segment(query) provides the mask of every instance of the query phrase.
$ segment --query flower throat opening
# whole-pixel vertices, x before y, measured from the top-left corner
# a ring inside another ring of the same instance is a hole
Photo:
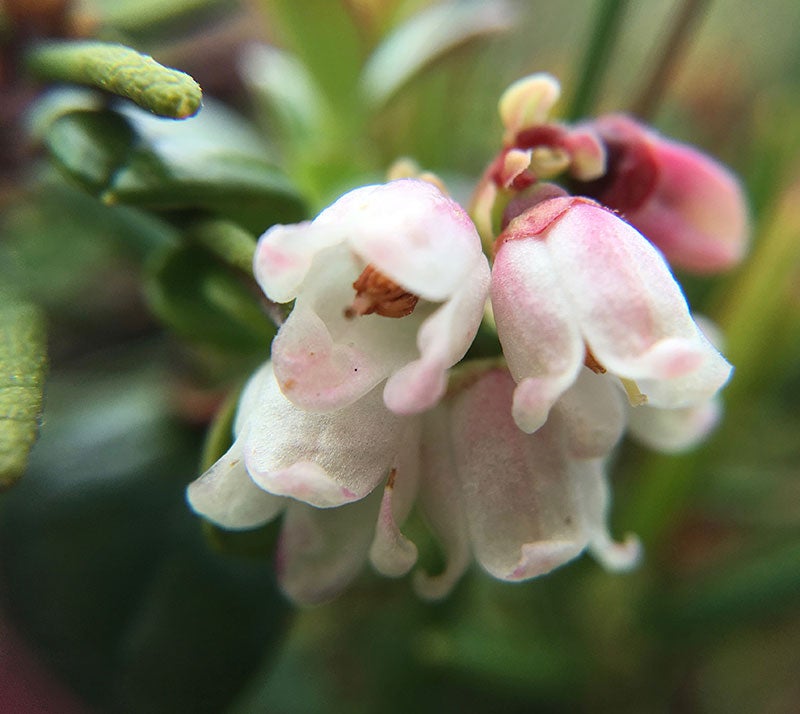
[[[345,309],[344,314],[347,319],[352,319],[356,317],[375,313],[381,316],[395,318],[405,317],[413,312],[417,304],[419,297],[405,290],[371,265],[367,265],[365,269],[352,285],[356,293],[353,303]]]

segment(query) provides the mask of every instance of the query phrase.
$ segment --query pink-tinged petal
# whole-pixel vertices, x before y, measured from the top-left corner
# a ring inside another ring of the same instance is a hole
[[[502,370],[492,370],[455,398],[452,409],[452,429],[456,470],[461,483],[464,506],[475,556],[481,565],[495,577],[508,580],[521,580],[543,574],[577,556],[587,544],[574,491],[575,487],[557,426],[550,421],[533,435],[526,435],[516,428],[508,408],[515,387],[510,375]]]
[[[385,479],[403,438],[405,423],[383,406],[380,390],[374,390],[353,404],[338,411],[322,414],[306,412],[295,407],[281,392],[275,379],[264,382],[257,413],[253,414],[244,437],[243,450],[246,469],[255,483],[268,492],[297,499],[321,508],[333,507],[363,498]]]
[[[595,373],[584,367],[580,371],[575,382],[562,396],[553,408],[553,418],[557,418],[565,433],[565,447],[570,455],[576,458],[583,459],[606,456],[621,439],[626,422],[625,401],[610,376]]]
[[[694,406],[675,409],[661,409],[648,406],[629,408],[628,429],[632,437],[650,448],[667,453],[679,453],[693,448],[705,439],[718,423],[722,413],[722,407],[719,399],[714,398]]]
[[[429,600],[437,600],[446,596],[465,572],[472,560],[467,522],[461,495],[461,487],[455,472],[452,439],[449,426],[449,413],[441,406],[425,414],[421,448],[421,475],[419,489],[419,507],[429,527],[440,544],[446,559],[445,569],[434,575],[418,569],[414,575],[414,589],[420,597]]]
[[[343,590],[359,573],[366,561],[381,500],[380,491],[376,490],[373,494],[359,502],[333,509],[320,510],[301,503],[291,503],[287,508],[276,553],[276,570],[279,584],[288,597],[296,603],[306,605],[317,604],[331,600]]]
[[[701,273],[711,273],[729,269],[739,263],[746,253],[749,230],[745,199],[738,181],[725,167],[690,147],[662,140],[658,145],[659,180],[651,199],[637,211],[628,216],[629,220],[661,250],[674,266]]]
[[[446,370],[460,360],[468,349],[481,323],[489,290],[490,272],[487,260],[481,254],[459,289],[442,305],[422,323],[417,335],[417,344],[420,357],[396,372],[388,379],[384,391],[384,400],[388,408],[399,414],[421,413],[436,404],[444,393],[446,386]]]
[[[575,316],[551,261],[548,247],[544,241],[533,239],[507,240],[500,245],[492,272],[491,297],[499,338],[511,373],[519,385],[514,398],[514,417],[520,428],[529,433],[539,428],[545,421],[552,405],[575,379],[584,357],[584,347]]]
[[[321,230],[313,223],[306,222],[293,225],[275,225],[268,230],[260,237],[254,256],[254,274],[258,283],[268,298],[279,303],[289,302],[297,296],[301,286],[307,276],[316,255],[324,249],[343,241],[343,234],[330,230]]]
[[[606,172],[606,151],[597,133],[589,127],[579,127],[574,129],[570,129],[564,138],[563,147],[571,157],[570,174],[580,181],[589,181],[599,178]]]
[[[366,187],[349,192],[321,215],[314,223],[320,227],[335,224],[338,229],[346,232],[348,243],[366,264],[370,264],[411,293],[432,301],[444,301],[462,284],[481,252],[480,240],[473,224],[464,210],[431,183],[416,179],[402,179],[385,184]]]
[[[588,547],[593,556],[607,569],[613,571],[628,571],[640,562],[642,554],[642,545],[635,535],[628,534],[622,542],[613,541],[608,529],[608,514],[610,507],[610,493],[604,468],[605,464],[603,458],[584,461],[577,461],[572,464],[576,472],[576,480],[577,492],[583,516],[583,521],[589,541]]]
[[[509,188],[520,175],[531,166],[532,150],[511,149],[504,154],[502,166],[499,174],[497,178],[500,184],[503,188]]]
[[[624,115],[607,115],[587,125],[596,130],[608,146],[611,157],[608,175],[587,188],[587,193],[608,206],[623,213],[624,217],[661,250],[673,266],[701,273],[710,273],[728,269],[737,264],[746,253],[749,231],[746,201],[738,180],[727,168],[710,157],[687,145],[665,139],[651,129]]]
[[[552,224],[547,232],[546,241],[557,276],[569,297],[585,340],[597,360],[612,373],[629,379],[660,380],[666,391],[659,399],[666,399],[679,388],[681,378],[695,374],[708,362],[725,362],[702,335],[692,319],[682,293],[659,252],[633,228],[609,211],[591,202],[576,199],[571,208]],[[728,377],[717,370],[709,370],[707,388],[710,394],[717,390]]]
[[[252,528],[273,520],[284,508],[286,500],[266,492],[254,484],[245,468],[242,452],[241,438],[231,446],[228,451],[199,478],[188,485],[186,495],[190,506],[197,513],[223,528],[235,530]]]
[[[504,92],[499,101],[498,108],[501,120],[505,129],[504,143],[510,144],[519,131],[527,128],[545,123],[553,107],[560,97],[560,86],[557,80],[549,74],[543,73],[537,73],[518,80],[510,85]]]
[[[414,427],[409,435],[385,486],[374,537],[369,554],[370,561],[377,572],[388,577],[401,577],[409,572],[417,561],[417,547],[401,532],[400,527],[409,514],[417,493],[419,476],[419,429]]]
[[[344,246],[330,249],[320,254],[313,268],[315,281],[305,287],[292,312],[273,342],[272,352],[275,374],[284,393],[296,406],[309,411],[330,411],[352,404],[402,365],[414,359],[417,354],[415,342],[417,331],[425,316],[425,306],[420,306],[409,316],[399,319],[386,318],[375,314],[349,319],[344,314],[356,295],[351,286],[361,269]]]

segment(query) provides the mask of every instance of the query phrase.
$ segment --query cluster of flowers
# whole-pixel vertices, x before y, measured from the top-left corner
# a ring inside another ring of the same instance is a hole
[[[636,562],[640,549],[636,538],[613,542],[606,523],[609,498],[604,464],[626,429],[654,449],[683,449],[702,439],[719,417],[716,395],[732,369],[696,324],[668,265],[708,273],[733,266],[744,253],[748,221],[740,188],[728,170],[689,147],[666,140],[626,116],[608,116],[570,127],[547,120],[560,91],[557,81],[540,73],[513,84],[499,102],[506,132],[503,148],[478,185],[470,217],[432,181],[406,178],[352,190],[308,223],[274,226],[260,238],[254,262],[255,277],[270,301],[295,304],[272,345],[272,359],[251,378],[241,397],[232,448],[187,489],[193,510],[226,529],[252,528],[284,515],[275,566],[284,591],[298,603],[324,602],[345,587],[368,561],[382,574],[398,578],[415,568],[418,552],[401,528],[416,507],[447,558],[440,573],[414,572],[414,587],[424,598],[444,597],[474,559],[493,576],[513,582],[541,575],[589,550],[609,569],[626,569]],[[503,354],[495,359],[462,361],[479,330],[498,337]],[[480,239],[494,259],[491,270]]]

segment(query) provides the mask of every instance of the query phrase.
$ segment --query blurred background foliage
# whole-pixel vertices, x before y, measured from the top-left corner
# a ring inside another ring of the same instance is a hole
[[[800,641],[800,252],[800,4],[790,0],[574,1],[278,0],[98,0],[5,1],[0,12],[0,161],[2,337],[33,345],[30,363],[42,365],[35,324],[46,323],[48,366],[41,433],[23,479],[0,497],[0,698],[4,712],[443,712],[797,712],[800,706],[797,654]],[[343,191],[380,178],[396,157],[409,156],[442,176],[462,201],[501,141],[495,102],[508,82],[541,69],[559,76],[565,90],[562,115],[636,110],[667,134],[698,145],[739,171],[749,191],[753,222],[751,257],[734,273],[707,281],[680,275],[693,307],[722,323],[736,374],[726,393],[726,421],[702,449],[670,458],[624,443],[614,464],[615,532],[638,531],[648,548],[645,564],[631,575],[610,576],[587,558],[530,583],[509,586],[472,571],[446,602],[432,606],[416,600],[407,584],[365,574],[337,602],[294,613],[275,588],[269,562],[275,527],[250,534],[226,534],[202,525],[183,504],[183,488],[224,445],[237,388],[267,354],[276,307],[264,304],[247,271],[254,240],[270,224],[309,217]],[[25,54],[46,38],[119,41],[189,73],[204,89],[204,109],[184,122],[154,118],[124,101],[74,86],[55,87],[25,69]],[[26,385],[33,424],[40,371]],[[671,34],[682,12],[687,28]]]

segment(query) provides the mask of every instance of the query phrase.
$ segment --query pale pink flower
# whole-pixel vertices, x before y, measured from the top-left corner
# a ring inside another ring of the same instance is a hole
[[[294,308],[273,343],[272,353],[275,375],[285,395],[299,408],[314,411],[335,410],[353,403],[385,379],[384,397],[387,407],[400,414],[416,413],[432,407],[445,391],[447,370],[464,356],[480,324],[488,291],[489,269],[474,226],[462,208],[427,181],[404,179],[356,189],[343,196],[311,222],[270,228],[260,239],[254,261],[254,273],[268,298],[281,304],[295,299]]]
[[[383,490],[390,474],[416,453],[419,436],[417,419],[398,416],[384,407],[380,390],[375,388],[353,404],[331,413],[312,413],[296,408],[282,393],[275,378],[269,362],[251,378],[242,393],[234,425],[235,442],[217,462],[187,488],[188,503],[198,513],[223,528],[238,530],[260,526],[284,515],[277,556],[278,579],[285,592],[298,602],[317,602],[334,596],[354,578],[367,560],[376,529]],[[392,479],[396,512],[405,518],[411,503],[406,497],[408,476]]]
[[[423,416],[399,417],[384,407],[378,388],[347,408],[323,414],[301,411],[282,395],[268,363],[251,378],[243,393],[235,421],[236,438],[229,451],[187,489],[188,502],[197,513],[226,529],[254,528],[283,515],[276,557],[276,572],[283,591],[297,603],[312,604],[333,598],[357,576],[367,562],[388,578],[406,576],[417,563],[417,546],[403,534],[402,527],[413,507],[418,508],[447,557],[442,573],[414,572],[414,588],[428,600],[446,596],[474,559],[494,577],[517,581],[541,575],[589,550],[609,569],[631,568],[639,554],[638,542],[630,538],[623,544],[613,543],[605,524],[609,497],[602,461],[620,438],[625,420],[623,399],[608,379],[584,369],[573,387],[558,401],[546,426],[532,435],[521,433],[510,416],[514,382],[505,369],[491,369],[470,377],[444,402]]]
[[[659,249],[673,266],[700,273],[710,273],[732,268],[744,257],[748,241],[748,219],[745,199],[737,178],[723,165],[692,147],[664,138],[653,130],[624,115],[607,115],[582,125],[598,134],[604,143],[608,157],[606,175],[588,184],[577,183],[574,192],[589,196],[617,211]]]
[[[429,453],[437,456],[429,460],[421,481],[420,506],[448,557],[448,568],[436,579],[418,573],[417,588],[435,595],[444,594],[468,564],[470,552],[484,569],[497,578],[515,582],[542,575],[589,550],[607,567],[614,570],[631,568],[638,560],[640,548],[635,538],[628,537],[624,543],[613,542],[606,525],[609,496],[603,461],[622,435],[625,417],[621,396],[608,379],[583,369],[575,384],[560,398],[546,424],[534,434],[525,434],[517,428],[510,413],[515,383],[506,369],[491,369],[425,417],[423,447],[429,438]]]
[[[680,408],[695,405],[711,398],[727,380],[732,368],[701,333],[690,314],[684,296],[661,255],[640,233],[609,210],[585,198],[556,197],[537,204],[512,220],[499,238],[492,276],[491,298],[499,336],[508,365],[517,385],[513,401],[513,415],[519,427],[529,433],[543,426],[551,407],[575,380],[584,363],[622,378],[629,392],[659,408]]]

